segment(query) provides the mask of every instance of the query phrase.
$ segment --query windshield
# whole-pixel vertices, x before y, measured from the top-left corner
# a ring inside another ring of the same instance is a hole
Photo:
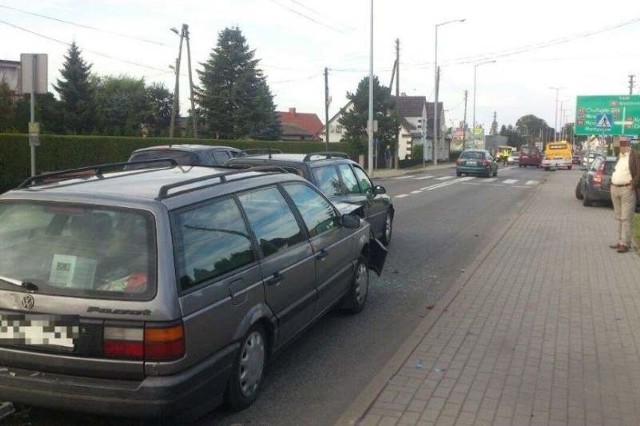
[[[25,289],[37,289],[37,293],[106,298],[147,300],[155,293],[155,245],[152,221],[149,215],[138,211],[113,209],[80,205],[43,203],[3,202],[0,206],[0,276],[19,282],[30,283]],[[1,288],[15,289],[21,287],[4,280]]]

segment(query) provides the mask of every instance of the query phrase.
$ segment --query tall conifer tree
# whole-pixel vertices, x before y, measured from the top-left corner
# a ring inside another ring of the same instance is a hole
[[[244,138],[273,140],[279,139],[281,132],[272,95],[262,72],[258,67],[259,60],[254,58],[254,50],[250,50],[242,33],[238,27],[224,29],[219,33],[217,45],[212,51],[208,61],[202,64],[202,70],[198,70],[201,83],[201,89],[198,94],[199,102],[206,125],[214,138],[229,139],[240,139]]]
[[[58,93],[60,97],[63,107],[65,127],[66,132],[74,134],[84,134],[92,132],[95,128],[96,122],[96,113],[94,93],[94,88],[91,83],[90,78],[91,65],[89,65],[82,59],[80,50],[74,41],[68,50],[63,67],[60,71],[63,79],[57,79],[57,84],[53,86]]]

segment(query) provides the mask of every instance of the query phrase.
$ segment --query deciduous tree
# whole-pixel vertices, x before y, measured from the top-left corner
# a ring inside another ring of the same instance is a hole
[[[338,121],[347,130],[342,140],[350,143],[353,151],[360,154],[367,153],[368,136],[367,132],[369,96],[369,78],[367,77],[361,80],[355,93],[347,92],[347,98],[353,103],[353,107],[350,111],[346,111]],[[378,123],[376,135],[378,154],[381,154],[389,144],[391,152],[395,152],[395,139],[398,129],[398,120],[394,110],[394,102],[390,95],[389,88],[380,85],[378,78],[374,76],[373,81],[373,117]]]

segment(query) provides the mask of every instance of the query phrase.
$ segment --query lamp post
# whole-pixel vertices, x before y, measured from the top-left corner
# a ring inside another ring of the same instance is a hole
[[[478,63],[474,65],[474,70],[473,93],[473,118],[472,122],[473,122],[472,133],[472,135],[474,131],[476,126],[476,103],[477,73],[477,69],[479,66],[491,63],[495,63],[497,61],[493,60],[489,60],[491,61],[486,61]]]
[[[437,143],[439,138],[438,125],[438,106],[439,98],[438,100],[439,90],[439,71],[437,59],[438,47],[438,27],[446,25],[452,23],[460,22],[460,23],[465,21],[465,19],[458,19],[443,22],[435,25],[435,56],[434,65],[435,69],[434,76],[435,98],[434,107],[434,114],[433,137],[432,151],[433,155],[433,165],[437,165]]]
[[[373,124],[374,126],[373,117],[373,22],[374,24],[373,12],[374,2],[371,0],[370,5],[370,43],[369,66],[369,78],[368,121],[368,172],[369,176],[373,176],[373,131],[374,133]]]

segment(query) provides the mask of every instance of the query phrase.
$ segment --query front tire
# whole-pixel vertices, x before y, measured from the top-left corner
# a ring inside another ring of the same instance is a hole
[[[384,227],[381,239],[383,243],[385,246],[389,246],[391,239],[393,228],[393,217],[391,213],[387,212],[386,214]]]
[[[369,284],[369,271],[365,257],[360,255],[358,259],[352,280],[349,292],[345,297],[344,306],[347,311],[353,314],[361,312],[363,310],[367,300]]]
[[[263,326],[257,324],[252,326],[242,340],[241,344],[234,363],[232,373],[227,386],[226,402],[229,408],[234,411],[238,411],[248,407],[255,401],[261,388],[266,358],[266,334]]]

